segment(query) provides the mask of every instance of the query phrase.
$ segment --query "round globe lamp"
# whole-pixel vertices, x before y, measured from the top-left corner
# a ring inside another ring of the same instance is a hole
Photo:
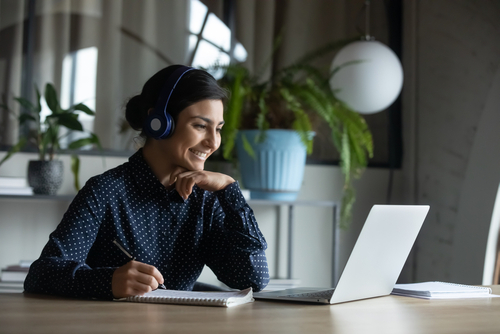
[[[369,114],[378,112],[384,110],[394,102],[398,96],[402,88],[403,80],[403,72],[401,63],[395,53],[385,45],[377,41],[371,40],[357,41],[349,44],[339,51],[335,57],[332,64],[332,70],[337,70],[330,80],[330,85],[336,96],[354,110],[362,114]]]

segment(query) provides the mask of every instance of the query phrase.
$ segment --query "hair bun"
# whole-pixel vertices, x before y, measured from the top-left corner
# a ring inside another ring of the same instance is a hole
[[[144,123],[147,117],[147,111],[148,107],[145,104],[144,99],[142,95],[136,95],[129,100],[126,105],[125,115],[126,119],[129,124],[134,130],[141,131]]]

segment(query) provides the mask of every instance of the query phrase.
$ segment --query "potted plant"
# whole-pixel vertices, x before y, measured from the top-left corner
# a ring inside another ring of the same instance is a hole
[[[42,97],[37,87],[35,87],[37,99],[35,104],[20,96],[14,99],[25,109],[19,116],[19,126],[28,126],[29,130],[27,136],[20,136],[18,143],[14,145],[0,162],[0,165],[7,160],[14,154],[30,144],[35,146],[40,160],[33,160],[29,162],[28,171],[28,182],[35,194],[55,194],[62,184],[63,170],[63,165],[61,161],[55,159],[55,154],[59,151],[61,139],[67,136],[73,131],[83,131],[83,127],[78,118],[79,112],[83,112],[89,115],[95,115],[95,112],[83,103],[74,104],[67,109],[62,109],[59,102],[55,88],[52,84],[47,82],[44,93],[45,101],[51,112],[44,120],[41,116],[42,106],[41,101]],[[91,132],[88,137],[75,140],[68,145],[68,149],[75,150],[90,144],[95,144],[101,149],[98,137]],[[74,184],[76,191],[80,189],[78,177],[80,160],[76,154],[71,155],[71,169],[74,176]],[[65,127],[68,131],[63,134],[59,131]],[[5,105],[1,106],[5,109],[10,109]]]
[[[284,176],[295,182],[290,191],[297,193],[301,185],[306,153],[312,153],[314,131],[319,122],[326,122],[331,130],[331,140],[340,154],[340,164],[344,179],[344,184],[340,215],[340,227],[346,227],[350,221],[352,209],[355,199],[355,193],[352,182],[354,178],[359,178],[373,152],[372,135],[363,117],[350,109],[335,97],[335,93],[330,89],[329,80],[339,69],[321,71],[321,69],[311,65],[311,61],[328,50],[344,45],[347,41],[332,44],[320,50],[308,54],[295,63],[274,72],[268,80],[264,80],[258,75],[252,75],[242,64],[216,65],[208,70],[225,72],[219,83],[230,91],[230,97],[225,110],[225,124],[222,130],[222,149],[224,158],[232,160],[237,152],[244,185],[252,191],[252,199],[256,190],[259,197],[267,191],[271,194],[275,191],[287,192],[291,189],[278,189],[284,180],[268,182],[270,175]],[[286,159],[280,162],[280,157],[269,157],[270,147],[275,147],[281,142],[289,148],[280,147],[276,150]],[[276,169],[296,164],[303,164],[290,170]],[[260,180],[250,180],[249,173]],[[255,149],[263,149],[264,153],[258,153]],[[292,142],[300,144],[291,146]],[[268,189],[254,189],[260,187]],[[270,163],[278,166],[272,167]]]

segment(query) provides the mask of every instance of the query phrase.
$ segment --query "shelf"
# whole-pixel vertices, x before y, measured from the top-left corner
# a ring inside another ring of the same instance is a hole
[[[75,195],[12,195],[1,194],[0,199],[4,199],[25,200],[41,200],[60,201],[69,201],[73,200],[74,196]]]

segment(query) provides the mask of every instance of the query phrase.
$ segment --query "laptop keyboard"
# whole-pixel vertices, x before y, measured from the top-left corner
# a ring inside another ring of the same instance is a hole
[[[295,294],[283,296],[284,297],[303,298],[315,298],[330,299],[334,290],[335,289],[330,289],[332,290],[325,290],[316,292],[306,293]]]

